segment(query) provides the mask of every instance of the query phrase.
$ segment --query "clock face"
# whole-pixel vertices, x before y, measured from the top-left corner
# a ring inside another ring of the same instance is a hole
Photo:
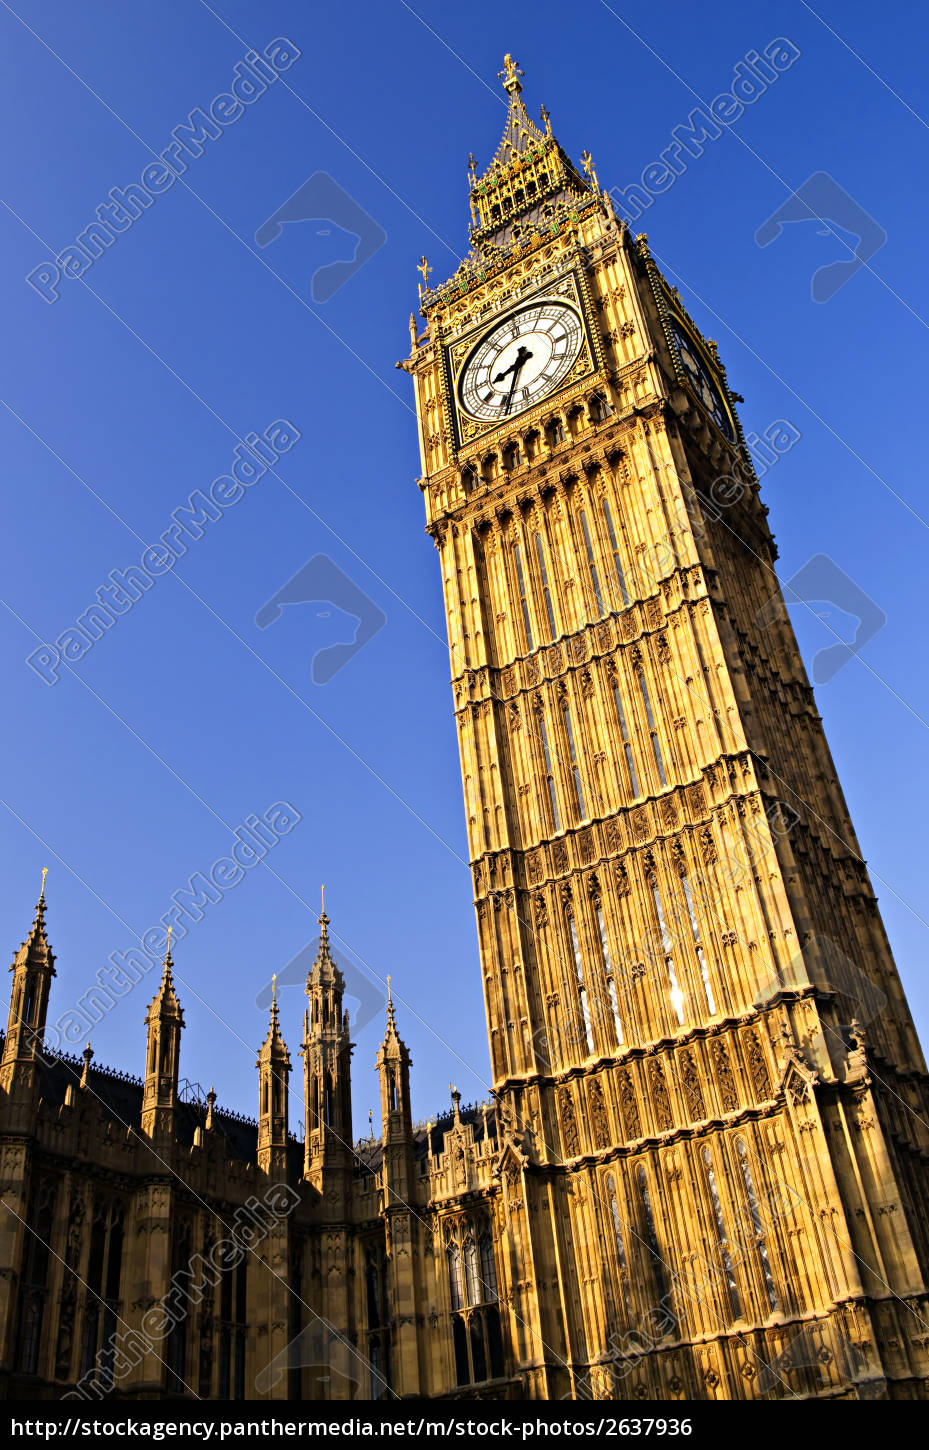
[[[702,351],[691,336],[672,317],[670,325],[689,383],[712,419],[730,442],[736,441],[729,411],[703,357]]]
[[[486,422],[496,421],[523,412],[552,392],[564,381],[580,354],[583,342],[583,326],[578,312],[568,304],[554,299],[542,299],[527,305],[505,318],[480,340],[468,358],[461,372],[458,391],[460,404],[472,418]]]

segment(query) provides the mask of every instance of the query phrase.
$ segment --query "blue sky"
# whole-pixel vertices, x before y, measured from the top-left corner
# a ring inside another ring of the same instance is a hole
[[[2,246],[6,350],[0,418],[8,525],[1,630],[5,686],[1,909],[11,951],[27,930],[43,864],[49,866],[49,929],[59,959],[52,1016],[75,1003],[109,959],[156,925],[191,877],[231,853],[236,826],[286,800],[302,818],[216,901],[176,947],[177,979],[187,1019],[181,1070],[249,1114],[257,1101],[254,1059],[267,1019],[255,998],[312,941],[322,880],[338,952],[370,965],[354,1067],[356,1127],[377,1100],[373,1060],[381,1032],[380,980],[390,971],[414,1065],[414,1113],[443,1108],[450,1076],[470,1101],[487,1091],[487,1054],[437,562],[424,528],[409,380],[393,366],[406,352],[421,253],[437,279],[454,271],[467,246],[466,156],[490,160],[505,118],[497,74],[506,50],[523,65],[528,109],[547,104],[559,140],[574,157],[588,146],[605,188],[635,183],[697,106],[731,89],[739,61],[783,35],[802,53],[636,222],[705,334],[717,339],[749,433],[785,418],[802,437],[762,480],[785,579],[825,554],[877,605],[887,623],[816,695],[921,1035],[929,1028],[925,865],[927,679],[922,587],[929,511],[922,464],[925,334],[926,16],[916,4],[896,6],[894,28],[866,4],[635,7],[473,4],[463,11],[432,3],[318,7],[279,3],[18,3],[0,6],[6,73]],[[128,570],[171,525],[172,513],[231,469],[238,440],[286,418],[301,437],[51,686],[24,660],[75,624],[114,570]],[[223,130],[79,278],[63,277],[51,305],[25,279],[76,239],[112,190],[136,182],[192,111],[228,91],[244,56],[286,36],[302,53]],[[789,226],[763,250],[754,233],[809,176],[829,175],[887,235],[876,254],[825,304],[810,299],[813,272],[847,253],[840,238],[814,223]],[[293,605],[261,631],[254,616],[305,563],[326,555],[372,604],[372,638],[324,684],[312,678],[320,650],[352,636],[352,619],[334,606]],[[260,248],[254,234],[304,182],[322,171],[372,220],[371,258],[323,302],[319,270],[353,252],[339,221],[297,223]],[[152,972],[90,1034],[99,1060],[140,1072]],[[800,607],[792,612],[808,662],[850,622]],[[296,1067],[302,999],[298,985],[281,989],[282,1022]]]

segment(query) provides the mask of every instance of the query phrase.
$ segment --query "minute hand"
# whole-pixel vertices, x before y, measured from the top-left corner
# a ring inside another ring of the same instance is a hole
[[[504,407],[504,413],[509,413],[518,380],[525,363],[531,359],[532,355],[531,351],[521,347],[511,369],[512,375],[510,387]]]

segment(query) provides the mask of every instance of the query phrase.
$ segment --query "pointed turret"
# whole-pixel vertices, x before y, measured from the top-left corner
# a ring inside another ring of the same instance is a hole
[[[469,178],[472,219],[472,240],[479,249],[482,241],[492,241],[496,246],[529,237],[534,231],[547,231],[558,224],[557,212],[596,188],[584,180],[552,134],[548,114],[543,106],[541,126],[531,119],[522,100],[521,70],[508,53],[500,77],[510,100],[503,135],[492,162],[482,175],[478,175],[473,156],[469,158]],[[592,177],[586,158],[585,171]]]
[[[10,969],[12,974],[10,1005],[7,1030],[0,1067],[0,1085],[9,1092],[16,1081],[20,1089],[30,1091],[38,1082],[38,1064],[42,1056],[51,982],[55,975],[54,956],[47,938],[45,918],[45,882],[47,871],[43,868],[41,889],[31,930],[16,952]]]
[[[159,990],[149,1007],[145,1021],[147,1029],[146,1067],[142,1107],[142,1132],[150,1137],[172,1135],[178,1096],[180,1039],[184,1023],[183,1015],[175,989],[172,970],[173,964],[170,947],[170,929]]]
[[[331,953],[323,888],[322,908],[318,921],[320,931],[318,951],[305,983],[308,1005],[304,1020],[304,1038],[301,1051],[304,1061],[306,1130],[305,1137],[305,1174],[319,1186],[323,1167],[345,1167],[351,1159],[353,1136],[352,1129],[350,1064],[352,1045],[350,1041],[348,1014],[342,1008],[344,979]]]
[[[385,1036],[375,1058],[380,1080],[383,1152],[381,1177],[387,1244],[387,1293],[396,1338],[392,1345],[393,1387],[399,1395],[419,1395],[422,1390],[415,1325],[425,1318],[424,1284],[417,1266],[403,1273],[402,1264],[416,1265],[422,1222],[411,1206],[415,1195],[413,1141],[409,1084],[411,1057],[397,1030],[390,975],[387,979],[387,1020]]]
[[[286,1173],[286,1164],[288,1133],[288,1100],[291,1060],[280,1030],[276,994],[276,976],[273,976],[269,1029],[256,1061],[259,1075],[258,1161],[260,1169],[274,1176],[281,1176]]]
[[[392,1000],[391,979],[388,974],[387,1024],[385,1036],[377,1054],[376,1064],[380,1079],[383,1141],[386,1149],[388,1143],[395,1141],[412,1141],[412,1127],[409,1085],[409,1073],[411,1062],[409,1051],[397,1032],[394,1005]]]

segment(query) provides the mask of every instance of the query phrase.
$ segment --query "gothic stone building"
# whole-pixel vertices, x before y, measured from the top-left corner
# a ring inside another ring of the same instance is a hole
[[[0,1071],[0,1358],[7,1394],[280,1398],[435,1396],[652,1398],[925,1397],[928,1380],[927,1072],[774,572],[775,548],[723,366],[638,238],[617,217],[586,152],[581,170],[523,106],[519,68],[505,58],[506,132],[487,171],[470,168],[471,252],[450,281],[430,286],[427,260],[407,359],[419,420],[422,494],[443,580],[493,1084],[493,1109],[461,1111],[414,1131],[409,1107],[409,1060],[390,1007],[380,1053],[381,1140],[352,1143],[349,1029],[324,919],[302,1038],[305,1144],[288,1133],[289,1060],[275,1006],[258,1061],[257,1123],[181,1098],[181,1015],[169,956],[149,1011],[144,1081],[42,1053],[53,966],[41,897],[34,926],[13,962],[12,1000]]]

